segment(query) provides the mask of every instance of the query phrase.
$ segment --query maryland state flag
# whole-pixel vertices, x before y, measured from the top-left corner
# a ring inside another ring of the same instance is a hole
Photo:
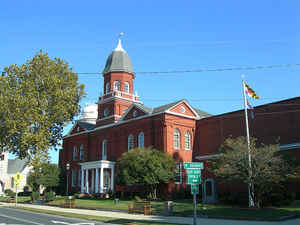
[[[244,89],[246,94],[250,97],[255,99],[259,99],[258,95],[256,93],[250,86],[245,83],[247,82],[244,82]]]

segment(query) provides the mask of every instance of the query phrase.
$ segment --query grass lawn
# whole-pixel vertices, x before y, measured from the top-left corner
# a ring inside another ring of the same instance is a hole
[[[29,202],[31,201],[31,197],[29,196],[18,196],[17,202],[18,201],[20,203]],[[10,198],[10,197],[0,197],[0,202],[8,202]]]
[[[298,215],[300,216],[300,200],[293,202],[293,204],[285,207],[275,208],[251,209],[220,205],[207,205],[197,204],[197,214],[200,216],[216,218],[248,219],[253,220],[270,220],[268,221],[278,220],[282,217]],[[80,208],[84,208],[108,210],[119,210],[127,212],[128,206],[132,201],[125,200],[120,200],[118,204],[114,204],[114,200],[108,200],[98,199],[96,200],[76,199],[76,206]],[[174,201],[173,211],[175,216],[193,216],[193,203],[191,198],[186,200],[182,200]],[[164,202],[160,201],[152,201],[152,206],[153,214],[162,215],[164,210]],[[48,203],[51,205],[59,205],[65,200],[61,199]]]

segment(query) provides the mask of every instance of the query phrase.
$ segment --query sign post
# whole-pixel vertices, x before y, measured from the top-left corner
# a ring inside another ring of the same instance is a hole
[[[199,184],[201,184],[201,169],[204,169],[203,164],[202,162],[198,163],[194,163],[188,162],[186,163],[184,163],[184,168],[186,169],[187,177],[187,181],[191,186],[191,192],[193,195],[193,204],[194,212],[193,225],[197,225],[197,220],[196,222],[197,216],[197,210],[196,195],[199,194]]]
[[[18,172],[19,173],[16,173],[13,177],[16,189],[15,198],[15,206],[17,206],[18,189],[18,187],[20,184],[20,180],[22,179],[22,175]]]

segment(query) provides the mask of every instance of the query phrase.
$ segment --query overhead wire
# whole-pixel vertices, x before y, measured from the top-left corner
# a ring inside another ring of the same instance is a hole
[[[253,70],[270,69],[279,68],[296,67],[300,66],[300,63],[296,63],[292,64],[288,64],[279,64],[267,65],[247,66],[238,67],[222,68],[202,69],[193,69],[179,70],[159,71],[138,71],[134,73],[137,74],[165,74],[184,73],[194,73],[211,72],[215,72],[234,71],[242,71]],[[79,75],[99,75],[103,73],[99,72],[77,72],[75,71],[73,72]],[[0,73],[5,73],[5,70]],[[91,77],[89,78],[93,78],[95,77]]]

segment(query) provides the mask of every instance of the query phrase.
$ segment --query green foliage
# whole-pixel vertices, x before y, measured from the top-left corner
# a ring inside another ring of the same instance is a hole
[[[44,163],[46,164],[42,164],[40,168],[42,168],[41,170],[39,182],[48,190],[58,186],[59,185],[60,171],[60,170],[56,164],[52,164]]]
[[[33,191],[39,191],[40,184],[48,190],[50,190],[59,185],[60,171],[60,170],[56,164],[53,164],[43,163],[38,166],[35,166],[33,169],[29,174],[27,178],[27,182],[30,187],[31,187]]]
[[[16,196],[15,195],[15,194],[11,189],[7,189],[4,191],[5,195],[12,197]]]
[[[286,206],[292,204],[293,202],[296,198],[296,194],[293,192],[288,191],[285,185],[283,184],[277,184],[270,187],[268,192],[262,197],[262,205],[265,206]]]
[[[226,192],[222,193],[219,193],[219,200],[221,203],[233,205],[242,206],[248,206],[248,192]]]
[[[20,158],[24,158],[29,156],[33,165],[48,159],[48,149],[51,147],[55,149],[62,138],[62,134],[64,125],[72,120],[80,111],[79,101],[84,95],[84,86],[78,84],[78,78],[76,73],[74,73],[67,62],[58,58],[51,59],[48,54],[39,51],[32,59],[21,65],[11,65],[4,68],[5,73],[0,78],[0,148],[5,148]]]
[[[31,201],[34,202],[38,200],[40,196],[40,193],[38,192],[32,192],[31,197]]]
[[[123,153],[122,157],[118,161],[117,184],[121,185],[142,184],[151,192],[154,199],[158,198],[157,197],[157,188],[160,183],[167,183],[176,176],[174,172],[175,166],[175,162],[171,156],[158,150],[153,149],[149,148],[139,148],[128,151],[130,152]]]
[[[257,144],[254,138],[251,139],[250,150],[251,148],[251,170],[249,166],[249,158],[247,141],[245,137],[239,137],[235,139],[231,138],[226,139],[220,150],[221,156],[210,161],[211,163],[211,170],[218,177],[219,182],[230,183],[243,183],[251,185],[251,193],[254,200],[255,206],[260,207],[262,203],[263,196],[270,191],[270,187],[275,184],[279,184],[287,179],[292,171],[291,165],[278,153],[280,149],[278,144],[271,145]]]
[[[45,200],[46,202],[53,201],[55,198],[55,193],[52,191],[48,192],[46,192],[45,195]]]

